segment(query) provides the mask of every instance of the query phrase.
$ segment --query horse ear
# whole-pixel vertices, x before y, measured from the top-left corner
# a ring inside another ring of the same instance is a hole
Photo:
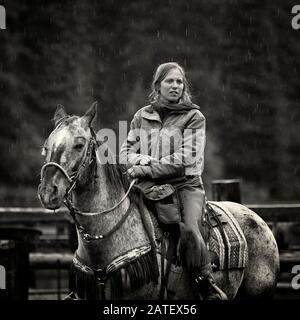
[[[97,106],[98,102],[96,100],[87,111],[83,117],[82,118],[83,121],[86,126],[91,126],[92,123],[95,118],[96,118],[97,114]]]
[[[54,115],[54,118],[55,128],[59,122],[65,117],[67,116],[67,114],[63,105],[59,104],[58,103],[57,108]]]

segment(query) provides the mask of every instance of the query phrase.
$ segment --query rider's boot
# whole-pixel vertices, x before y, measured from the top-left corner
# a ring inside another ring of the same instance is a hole
[[[197,235],[195,231],[184,224],[180,224],[181,230],[181,244],[180,246],[181,256],[185,258],[186,266],[191,272],[194,278],[194,283],[196,286],[200,299],[209,300],[227,300],[226,294],[216,285],[212,274],[212,270],[208,255],[208,251],[202,238],[201,233]]]
[[[199,271],[194,272],[195,276],[195,283],[201,300],[228,300],[227,296],[216,284],[213,277],[211,268],[210,264],[208,265],[207,265]]]

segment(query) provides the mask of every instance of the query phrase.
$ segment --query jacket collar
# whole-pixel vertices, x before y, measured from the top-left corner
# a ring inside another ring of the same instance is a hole
[[[155,111],[151,105],[149,105],[142,109],[141,115],[142,117],[148,119],[148,120],[152,120],[161,122],[161,119],[157,111]]]
[[[148,106],[144,107],[141,113],[141,117],[142,117],[149,120],[157,121],[161,123],[162,123],[159,113],[151,106],[153,105],[146,105]],[[178,113],[184,114],[188,112],[187,110],[179,110],[177,111],[170,111],[169,114]]]

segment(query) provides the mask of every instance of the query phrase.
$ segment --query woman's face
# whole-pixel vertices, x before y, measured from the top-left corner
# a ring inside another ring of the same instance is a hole
[[[161,81],[160,86],[160,99],[162,102],[177,103],[181,97],[183,92],[184,85],[183,80],[183,76],[181,72],[176,68],[172,68],[167,74],[165,78]]]

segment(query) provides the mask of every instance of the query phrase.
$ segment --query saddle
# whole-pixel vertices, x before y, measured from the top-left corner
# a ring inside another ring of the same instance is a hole
[[[225,206],[217,202],[212,202],[206,201],[205,213],[202,217],[201,225],[199,225],[200,231],[208,248],[213,271],[222,270],[228,270],[236,268],[244,268],[247,261],[247,244],[243,233],[238,223],[231,213],[227,210]],[[172,236],[177,243],[179,239],[179,229],[177,225],[181,223],[181,211],[182,209],[179,196],[176,189],[171,184],[156,185],[151,181],[142,181],[136,187],[144,196],[144,203],[152,212],[154,211],[162,229]],[[176,243],[174,243],[174,251]]]
[[[210,260],[213,272],[222,271],[228,272],[229,270],[238,269],[244,269],[248,261],[248,248],[246,239],[237,221],[226,207],[220,203],[210,202],[206,202],[206,209],[200,228],[208,249],[209,259]],[[183,270],[182,266],[176,258],[175,261],[170,260],[170,265],[165,274],[166,291],[168,299],[173,299],[175,296],[178,289],[183,283],[181,285]],[[169,241],[171,249],[165,249],[165,251],[169,253],[174,247],[171,240]]]
[[[154,211],[164,232],[161,238],[161,256],[167,259],[167,267],[164,266],[164,259],[161,259],[161,270],[164,275],[162,279],[161,292],[167,287],[167,293],[169,298],[175,295],[176,288],[179,284],[183,270],[181,263],[181,258],[178,250],[178,246],[180,238],[181,210],[180,200],[176,190],[171,184],[161,185],[150,184],[148,181],[138,184],[136,188],[144,194],[144,203],[152,212]],[[220,203],[216,202],[206,202],[205,213],[199,226],[200,230],[208,249],[209,257],[213,271],[226,271],[239,268],[245,268],[248,260],[248,249],[245,237],[237,221],[228,209]]]

